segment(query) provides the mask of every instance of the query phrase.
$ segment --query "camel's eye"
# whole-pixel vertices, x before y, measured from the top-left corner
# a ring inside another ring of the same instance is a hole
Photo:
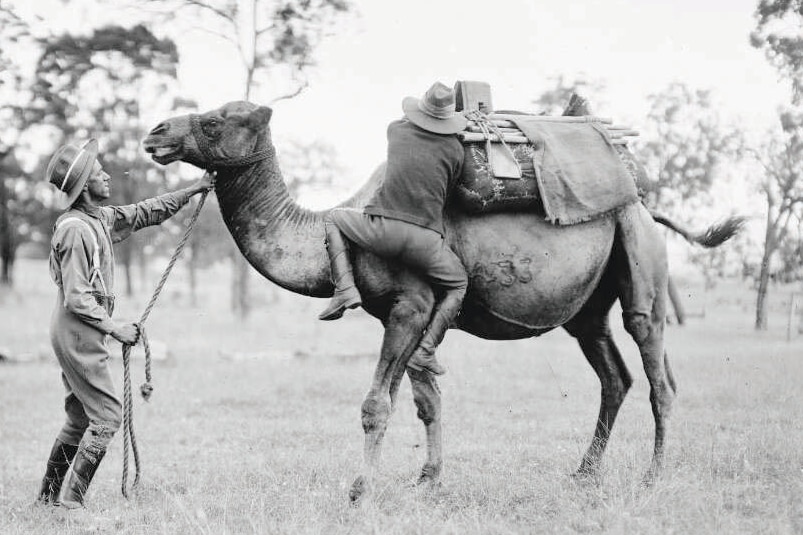
[[[222,128],[222,121],[213,117],[202,122],[201,126],[204,134],[205,135],[210,138],[215,138],[219,136]]]

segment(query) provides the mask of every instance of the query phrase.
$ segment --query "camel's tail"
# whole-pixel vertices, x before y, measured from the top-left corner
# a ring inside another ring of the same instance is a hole
[[[740,216],[732,216],[721,222],[713,225],[701,232],[697,233],[692,232],[683,228],[677,223],[668,218],[668,217],[650,210],[650,213],[655,221],[669,228],[684,237],[687,241],[701,245],[707,248],[712,248],[720,245],[731,238],[741,230],[748,218]]]

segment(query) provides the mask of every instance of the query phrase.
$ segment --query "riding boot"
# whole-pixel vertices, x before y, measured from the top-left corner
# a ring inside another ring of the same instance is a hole
[[[408,362],[407,366],[418,371],[426,370],[435,375],[442,375],[447,372],[445,368],[436,358],[435,351],[443,339],[447,331],[460,311],[465,291],[465,289],[449,291],[436,307],[432,318],[418,346]]]
[[[58,505],[58,499],[64,477],[76,453],[79,446],[66,444],[60,440],[56,439],[52,448],[47,464],[46,472],[44,476],[38,497],[39,503]]]
[[[332,281],[335,285],[334,294],[328,306],[319,316],[319,320],[335,320],[341,318],[346,309],[352,309],[361,305],[361,297],[354,281],[351,264],[348,254],[348,248],[344,238],[337,226],[328,222],[325,226],[327,249],[330,261],[332,276]]]
[[[75,457],[70,471],[68,475],[61,499],[61,504],[68,509],[75,509],[83,507],[85,495],[99,465],[105,455],[105,451],[98,452],[93,459],[83,451],[79,451]]]

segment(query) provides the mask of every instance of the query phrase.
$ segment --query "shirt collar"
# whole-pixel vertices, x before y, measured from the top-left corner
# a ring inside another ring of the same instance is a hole
[[[100,219],[100,207],[96,205],[87,205],[83,203],[79,202],[74,204],[72,208],[85,214],[96,219]]]

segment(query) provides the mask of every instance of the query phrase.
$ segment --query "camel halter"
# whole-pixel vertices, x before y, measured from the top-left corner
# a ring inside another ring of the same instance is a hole
[[[192,215],[186,229],[161,277],[159,282],[137,325],[145,356],[145,376],[146,382],[141,385],[140,392],[144,400],[148,402],[153,390],[151,383],[151,355],[144,325],[159,296],[174,265],[181,254],[188,240],[210,190],[205,190],[202,194],[195,211]],[[123,467],[121,487],[122,494],[126,498],[130,497],[127,482],[128,475],[129,441],[132,449],[135,468],[135,477],[131,489],[137,488],[140,478],[140,460],[133,425],[133,402],[131,388],[130,361],[130,353],[133,346],[128,344],[123,344],[122,355],[124,372],[123,403],[124,407],[123,416]]]
[[[191,132],[199,149],[207,161],[206,168],[209,170],[215,170],[223,168],[229,168],[244,167],[264,160],[271,156],[274,152],[273,148],[269,143],[267,147],[242,157],[219,159],[214,153],[207,137],[203,132],[198,115],[192,114],[190,117]],[[264,138],[264,134],[259,134],[260,141]]]

